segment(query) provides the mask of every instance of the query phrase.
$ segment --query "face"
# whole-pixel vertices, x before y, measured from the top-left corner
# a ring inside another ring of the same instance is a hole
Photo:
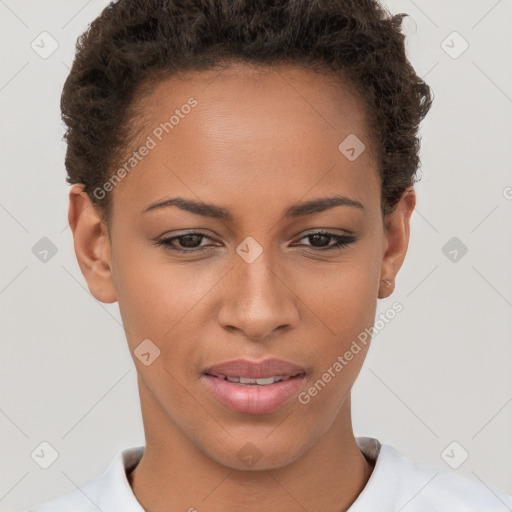
[[[380,280],[394,280],[406,253],[409,217],[414,205],[414,191],[401,201],[395,215],[383,225],[380,182],[372,143],[360,105],[350,89],[320,74],[293,68],[259,70],[234,67],[226,70],[192,73],[158,83],[145,104],[145,127],[139,140],[137,162],[112,190],[113,209],[109,237],[86,196],[76,185],[71,193],[70,214],[78,260],[94,296],[104,302],[118,302],[139,381],[145,428],[175,433],[215,461],[229,467],[246,469],[237,454],[249,440],[265,457],[266,468],[286,465],[316,444],[335,422],[349,422],[349,393],[364,360],[369,345],[359,341],[359,351],[348,360],[344,357],[360,334],[373,325],[377,299],[389,294]],[[215,397],[204,371],[213,365],[240,358],[256,362],[275,357],[302,368],[304,373],[285,402],[271,410],[249,403],[237,411]],[[350,135],[357,158],[341,143]],[[321,199],[332,200],[305,208],[299,206]],[[191,207],[191,202],[205,203],[215,208]]]

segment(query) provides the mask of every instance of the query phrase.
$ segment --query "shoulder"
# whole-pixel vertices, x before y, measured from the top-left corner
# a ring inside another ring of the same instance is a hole
[[[367,512],[383,512],[401,510],[405,512],[446,512],[512,512],[512,497],[483,483],[449,471],[429,467],[416,463],[390,445],[381,444],[372,476],[349,512],[358,512],[363,510]]]
[[[101,510],[105,512],[111,512],[121,510],[125,512],[143,512],[143,509],[137,501],[127,479],[126,472],[134,467],[142,456],[145,446],[134,446],[122,450],[113,458],[105,472],[80,486],[32,508],[27,512],[97,512]]]
[[[81,486],[81,490],[75,489],[60,495],[37,506],[27,512],[87,512],[98,511],[98,508],[94,505],[94,501],[89,501],[87,497],[92,491],[93,495],[91,499],[94,500],[94,494],[96,494],[95,485],[96,478]]]
[[[504,493],[469,478],[450,471],[431,468],[418,464],[388,445],[385,449],[389,456],[394,457],[402,479],[405,485],[402,491],[404,499],[408,499],[411,505],[404,510],[447,510],[501,512],[512,511],[512,498]]]

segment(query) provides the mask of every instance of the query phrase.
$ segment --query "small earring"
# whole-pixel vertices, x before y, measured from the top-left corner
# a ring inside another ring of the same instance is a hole
[[[391,281],[390,281],[386,279],[383,279],[380,281],[384,282],[387,286],[391,286]]]

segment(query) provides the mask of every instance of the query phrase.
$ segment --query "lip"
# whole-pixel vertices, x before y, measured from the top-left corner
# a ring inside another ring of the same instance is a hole
[[[306,373],[303,367],[280,359],[272,358],[257,362],[246,359],[238,359],[224,362],[205,369],[203,373],[203,379],[208,389],[219,402],[235,412],[251,414],[266,414],[272,412],[286,404],[292,397],[297,395],[303,385]],[[243,377],[255,379],[277,376],[289,377],[288,379],[268,385],[244,385],[227,381],[221,376],[234,377]]]
[[[301,374],[291,377],[287,380],[264,386],[260,385],[243,385],[236,383],[230,382],[222,378],[206,374],[203,377],[207,387],[221,404],[236,412],[251,414],[265,414],[270,413],[281,407],[285,404],[294,396],[296,396],[303,385],[305,378],[305,374]]]
[[[214,376],[219,375],[223,375],[231,377],[244,377],[253,379],[262,378],[266,378],[274,376],[280,376],[291,377],[301,373],[305,373],[305,369],[301,366],[280,359],[272,358],[261,361],[253,361],[246,359],[239,359],[223,362],[205,369],[203,373]]]

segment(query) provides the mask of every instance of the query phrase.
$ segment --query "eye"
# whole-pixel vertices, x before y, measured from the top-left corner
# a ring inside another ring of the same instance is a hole
[[[348,246],[356,241],[356,236],[352,234],[345,234],[341,235],[322,230],[320,230],[308,234],[302,237],[300,240],[307,239],[311,242],[309,246],[314,248],[318,251],[326,251],[343,248]],[[329,239],[334,239],[334,243],[329,244]]]
[[[156,241],[154,245],[163,246],[167,250],[175,251],[185,253],[189,253],[206,250],[209,246],[200,246],[201,242],[205,239],[212,239],[203,233],[192,231],[181,235],[161,239]],[[325,251],[343,248],[348,246],[356,241],[355,235],[351,234],[345,234],[341,235],[322,230],[307,234],[298,240],[307,239],[310,241],[309,246],[314,248],[317,251]],[[329,244],[329,239],[333,239],[334,243]]]
[[[211,238],[206,235],[198,232],[188,232],[188,233],[172,237],[160,239],[155,242],[155,245],[160,246],[164,246],[164,248],[169,250],[181,252],[192,252],[197,251],[204,250],[203,247],[196,245],[206,238]],[[174,244],[175,241],[180,243],[181,247]]]

